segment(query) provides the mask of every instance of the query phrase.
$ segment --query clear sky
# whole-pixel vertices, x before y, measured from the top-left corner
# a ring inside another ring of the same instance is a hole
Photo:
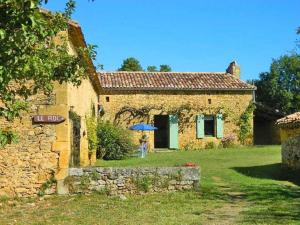
[[[77,8],[72,18],[81,24],[87,43],[98,45],[98,55],[96,64],[104,64],[104,71],[112,71],[117,69],[126,57],[136,57],[145,69],[149,65],[169,64],[174,71],[199,71],[203,72],[212,71],[225,71],[230,61],[237,60],[241,67],[243,80],[257,78],[260,72],[268,71],[272,58],[276,58],[296,48],[296,41],[300,36],[296,34],[296,30],[300,25],[300,0],[97,0],[93,2],[88,0],[77,0]],[[55,11],[64,9],[65,0],[51,0],[43,7]]]

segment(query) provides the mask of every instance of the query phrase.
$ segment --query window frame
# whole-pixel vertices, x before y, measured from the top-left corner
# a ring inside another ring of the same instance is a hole
[[[216,116],[214,115],[204,115],[203,122],[204,120],[204,135],[205,139],[207,136],[208,138],[211,137],[216,137]],[[206,121],[210,121],[212,120],[213,122],[213,134],[211,135],[207,135],[206,132],[206,128],[205,130],[206,125]]]

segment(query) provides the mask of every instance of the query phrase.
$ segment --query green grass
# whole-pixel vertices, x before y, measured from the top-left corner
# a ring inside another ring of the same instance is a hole
[[[178,166],[190,161],[199,165],[201,169],[201,186],[199,191],[180,192],[165,194],[154,194],[143,196],[131,196],[126,200],[121,200],[117,197],[110,197],[95,194],[88,196],[56,196],[40,201],[32,199],[26,200],[16,200],[0,199],[0,224],[300,224],[300,174],[282,169],[280,163],[281,159],[279,146],[272,146],[268,147],[259,147],[235,149],[211,150],[192,152],[151,153],[145,159],[131,158],[120,161],[97,161],[98,166]]]

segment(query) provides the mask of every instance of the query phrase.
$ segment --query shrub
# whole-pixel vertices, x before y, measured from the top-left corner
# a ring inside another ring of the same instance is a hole
[[[89,152],[95,152],[97,149],[98,144],[97,129],[97,122],[96,118],[92,116],[93,117],[86,117],[87,135],[88,142],[88,146]]]
[[[207,142],[205,145],[205,149],[216,149],[217,148],[217,144],[215,142],[211,141]]]
[[[199,146],[198,148],[195,144],[196,143],[191,142],[187,143],[185,146],[184,144],[183,150],[186,151],[194,151],[199,150]]]
[[[223,137],[221,141],[223,149],[224,148],[228,148],[233,147],[236,145],[234,144],[236,140],[236,136],[232,134],[224,137]]]
[[[129,131],[115,125],[108,121],[100,121],[98,122],[97,131],[98,141],[97,156],[98,158],[102,158],[106,160],[119,160],[125,158],[134,148],[132,138]]]

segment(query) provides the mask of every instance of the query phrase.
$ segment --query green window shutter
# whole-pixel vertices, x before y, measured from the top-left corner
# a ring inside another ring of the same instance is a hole
[[[223,119],[222,114],[218,113],[216,116],[217,133],[217,138],[223,138]]]
[[[196,120],[196,137],[199,138],[204,138],[204,115],[197,115]]]
[[[178,117],[175,115],[169,115],[169,148],[172,149],[178,149]]]

